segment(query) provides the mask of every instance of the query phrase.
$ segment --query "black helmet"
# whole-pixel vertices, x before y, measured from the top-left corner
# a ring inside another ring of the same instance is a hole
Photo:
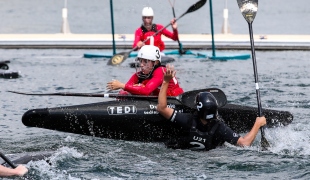
[[[196,102],[198,113],[199,118],[202,119],[208,120],[211,119],[215,119],[217,114],[218,106],[217,100],[215,98],[210,92],[201,92],[197,94],[196,98]]]

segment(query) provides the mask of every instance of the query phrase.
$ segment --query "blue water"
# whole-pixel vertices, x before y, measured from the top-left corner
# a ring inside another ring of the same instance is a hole
[[[10,68],[20,71],[21,77],[17,79],[0,79],[1,106],[0,121],[1,151],[5,153],[35,152],[54,150],[50,165],[43,161],[32,162],[27,164],[30,170],[27,179],[153,179],[310,179],[309,150],[310,146],[309,109],[310,103],[308,93],[310,76],[308,72],[309,66],[308,59],[310,52],[306,51],[286,51],[256,52],[262,105],[265,108],[289,111],[294,115],[294,119],[290,126],[266,129],[266,137],[272,146],[268,152],[261,152],[259,144],[260,133],[252,146],[244,149],[227,144],[223,147],[207,152],[194,152],[186,150],[175,150],[167,149],[162,143],[145,143],[105,139],[60,132],[44,129],[25,127],[21,121],[21,117],[28,109],[63,106],[106,101],[102,98],[42,96],[29,96],[13,94],[5,91],[10,90],[45,93],[50,92],[73,92],[102,93],[106,92],[105,85],[110,79],[116,79],[125,82],[134,71],[128,64],[134,59],[127,59],[120,67],[112,67],[106,66],[107,59],[86,59],[81,56],[88,50],[36,50],[32,49],[10,50],[1,49],[2,59],[11,59]],[[230,103],[253,106],[257,107],[252,60],[216,61],[188,58],[176,58],[174,65],[178,71],[177,76],[185,91],[209,87],[216,87],[222,89],[227,96]],[[250,53],[248,52],[232,51],[229,53]]]
[[[51,0],[29,0],[25,1],[19,0],[10,0],[8,1],[0,1],[0,15],[1,19],[0,34],[11,33],[19,34],[25,33],[29,34],[60,33],[62,22],[62,10],[65,0],[49,1]],[[310,30],[310,25],[307,21],[308,14],[310,13],[309,5],[307,0],[286,1],[282,0],[259,0],[258,11],[253,24],[254,34],[309,34]],[[68,18],[70,28],[72,33],[83,34],[107,34],[111,33],[110,0],[67,0]],[[152,6],[155,14],[153,22],[167,25],[173,17],[172,10],[168,0],[137,0],[133,1],[123,0],[113,0],[115,34],[132,33],[141,25],[141,11],[144,6]],[[223,10],[226,6],[226,1],[229,12],[228,22],[233,34],[248,34],[248,27],[246,22],[240,12],[236,0],[226,0],[217,1],[213,0],[213,9],[214,31],[216,34],[221,33],[223,21]],[[192,34],[211,33],[209,0],[202,8],[192,13],[188,14],[178,21],[179,28],[179,32],[183,34]],[[174,5],[177,18],[186,11],[189,7],[199,0],[185,0],[187,1],[176,0]]]

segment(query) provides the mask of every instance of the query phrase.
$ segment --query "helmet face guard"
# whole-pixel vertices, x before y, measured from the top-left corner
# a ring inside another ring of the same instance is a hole
[[[217,116],[218,109],[218,105],[217,101],[213,95],[211,93],[207,92],[201,92],[197,94],[196,99],[196,103],[197,107],[198,115],[200,119],[208,120],[215,119]]]
[[[145,59],[140,58],[136,58],[135,61],[135,67],[137,76],[142,79],[148,79],[151,75],[154,70],[155,66],[153,63],[149,63],[153,61]],[[147,72],[149,73],[146,73]]]

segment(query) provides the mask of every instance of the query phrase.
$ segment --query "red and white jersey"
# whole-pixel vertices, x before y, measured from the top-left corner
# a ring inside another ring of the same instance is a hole
[[[149,32],[142,24],[142,26],[138,28],[135,32],[135,39],[132,47],[134,48],[136,47],[138,42],[146,40],[149,36],[151,36],[157,32],[164,27],[163,25],[159,24],[153,24],[151,29]],[[154,37],[154,44],[152,45],[157,46],[162,52],[165,48],[165,47],[164,43],[161,38],[161,35],[163,35],[175,41],[178,40],[178,32],[177,30],[173,30],[173,32],[170,31],[165,28],[166,29],[164,29],[156,35]],[[150,40],[148,40],[144,43],[147,45],[150,45]]]
[[[154,70],[152,75],[151,78],[144,80],[140,83],[139,82],[139,78],[137,73],[133,74],[131,78],[129,80],[125,85],[124,91],[126,91],[132,94],[139,95],[154,95],[158,96],[159,94],[161,85],[163,81],[164,76],[163,74],[163,70],[166,71],[165,67],[161,66]],[[183,93],[184,92],[182,88],[180,87],[178,82],[176,78],[173,78],[169,83],[169,84],[167,92],[167,96],[177,96]]]

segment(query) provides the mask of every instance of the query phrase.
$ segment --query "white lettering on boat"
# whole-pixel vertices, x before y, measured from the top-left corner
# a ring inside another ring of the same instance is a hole
[[[144,111],[144,114],[159,114],[159,112],[155,110],[151,110],[147,111]]]
[[[126,106],[108,106],[107,109],[109,115],[115,115],[130,114],[136,114],[137,112],[137,108],[133,105],[130,105]]]
[[[157,105],[150,104],[149,107],[151,109],[157,109]],[[176,105],[175,107],[175,104],[167,104],[167,107],[175,109]]]
[[[150,110],[144,111],[144,114],[159,114],[157,110],[157,105],[150,104],[149,106]],[[176,105],[174,104],[167,104],[167,107],[174,109],[176,108]],[[179,109],[181,110],[175,110],[181,113],[183,113],[183,109]]]
[[[154,105],[150,104],[149,107],[151,109],[157,109],[157,105]]]
[[[168,104],[167,107],[174,109],[175,109],[175,104]]]

